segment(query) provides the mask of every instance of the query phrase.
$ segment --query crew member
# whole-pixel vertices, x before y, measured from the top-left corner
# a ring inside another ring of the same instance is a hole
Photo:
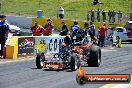
[[[3,56],[3,49],[5,45],[6,40],[8,36],[9,26],[7,22],[6,21],[6,16],[5,15],[1,15],[0,18],[0,58],[3,58],[4,54]]]
[[[31,27],[31,31],[34,37],[35,36],[41,36],[42,29],[41,31],[42,27],[43,26],[38,25],[38,22],[36,22],[34,23],[36,24]]]
[[[101,47],[104,47],[104,43],[106,34],[107,28],[106,29],[106,24],[103,24],[103,26],[99,28],[99,33],[98,31],[99,39],[98,46],[99,44],[99,47],[101,42]]]
[[[62,22],[62,29],[60,33],[61,36],[63,36],[67,35],[68,31],[67,24],[66,26],[65,22]]]
[[[71,26],[71,32],[72,36],[75,35],[77,34],[75,33],[79,30],[79,26],[77,21],[75,21],[73,26]]]
[[[54,29],[54,24],[53,26],[52,21],[50,17],[47,21],[47,23],[44,27],[43,35],[46,36],[47,36],[51,35]]]
[[[91,23],[90,21],[90,27],[89,34],[91,38],[91,41],[94,41],[95,39],[95,26],[92,21]]]
[[[122,48],[122,46],[121,41],[122,41],[120,37],[118,35],[117,37],[117,44],[116,44],[118,48]]]

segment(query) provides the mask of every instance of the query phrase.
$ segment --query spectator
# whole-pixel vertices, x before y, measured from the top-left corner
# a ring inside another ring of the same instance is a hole
[[[58,13],[59,13],[59,17],[60,19],[64,19],[64,9],[61,7],[60,6]]]
[[[112,23],[115,23],[115,19],[116,13],[113,9],[112,14]]]
[[[89,26],[88,22],[85,22],[84,24],[84,28],[87,34],[88,34],[89,30]]]
[[[95,10],[93,8],[91,11],[91,21],[94,22],[95,20]]]
[[[90,21],[91,16],[89,10],[87,16],[87,21]]]
[[[117,12],[118,16],[118,23],[121,23],[122,19],[122,12],[119,10],[118,14]]]
[[[38,22],[34,22],[36,23],[31,27],[31,31],[33,35],[34,36],[41,36],[42,30],[42,26],[38,25]]]
[[[103,18],[103,22],[107,21],[106,20],[106,13],[103,9],[102,14]]]
[[[99,8],[98,7],[97,14],[97,21],[100,22],[100,12],[101,12]]]
[[[111,23],[112,13],[110,10],[109,8],[108,15],[109,19],[108,17],[109,23]]]
[[[62,22],[62,29],[60,33],[61,36],[64,36],[68,34],[68,29],[66,24],[64,23],[66,22]]]
[[[3,56],[3,49],[5,45],[6,40],[8,36],[9,26],[6,21],[6,16],[4,15],[0,15],[0,58],[3,58],[4,54]]]
[[[42,32],[44,36],[48,36],[51,35],[54,29],[54,24],[53,26],[52,21],[50,17],[48,20],[47,18],[47,23],[44,27],[44,31]]]
[[[90,22],[90,27],[89,34],[91,38],[91,41],[94,41],[95,37],[95,24],[94,26],[93,22]]]
[[[98,45],[100,46],[101,44],[101,47],[104,47],[104,43],[106,34],[107,28],[106,29],[106,24],[103,25],[103,26],[99,28],[99,33],[98,31],[99,39]]]
[[[94,0],[93,3],[93,5],[96,5],[100,2],[98,0]]]
[[[104,4],[101,2],[99,2],[99,0],[94,0],[93,3],[93,5]]]

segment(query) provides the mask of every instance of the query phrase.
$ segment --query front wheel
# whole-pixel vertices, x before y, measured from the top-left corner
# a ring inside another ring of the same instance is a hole
[[[72,55],[70,61],[70,68],[72,71],[76,71],[79,67],[80,65],[79,60],[77,60],[75,55]]]
[[[37,55],[36,60],[36,65],[38,69],[42,69],[43,67],[43,62],[40,55]]]

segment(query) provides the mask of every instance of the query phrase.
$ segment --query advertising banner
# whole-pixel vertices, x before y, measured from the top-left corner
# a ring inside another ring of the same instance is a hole
[[[18,56],[26,56],[37,55],[37,53],[42,53],[42,52],[46,54],[44,55],[50,55],[50,56],[55,53],[59,53],[59,49],[61,44],[64,42],[64,37],[66,36],[44,36],[36,37],[32,36],[34,37],[20,37],[18,40]]]
[[[59,48],[61,43],[62,44],[64,40],[64,36],[47,36],[45,37],[36,37],[35,40],[35,49],[36,53],[40,53],[44,52],[45,54],[49,54],[49,55],[53,53],[59,53]]]
[[[34,54],[34,48],[35,38],[33,37],[21,37],[23,38],[19,38],[18,41],[18,56],[24,56],[27,55],[25,56],[32,55]]]

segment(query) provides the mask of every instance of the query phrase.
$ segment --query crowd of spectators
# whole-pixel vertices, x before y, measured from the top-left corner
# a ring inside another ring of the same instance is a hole
[[[122,21],[123,14],[120,10],[117,12],[113,10],[110,10],[110,9],[107,11],[103,10],[101,11],[98,7],[98,10],[91,9],[93,10],[89,11],[88,10],[87,17],[87,21],[92,21],[93,22],[98,21],[96,22],[101,22],[101,18],[103,23],[104,22],[115,23],[116,21],[116,17],[117,19],[118,24],[119,23],[123,22]],[[107,19],[108,17],[108,21],[106,21]]]

